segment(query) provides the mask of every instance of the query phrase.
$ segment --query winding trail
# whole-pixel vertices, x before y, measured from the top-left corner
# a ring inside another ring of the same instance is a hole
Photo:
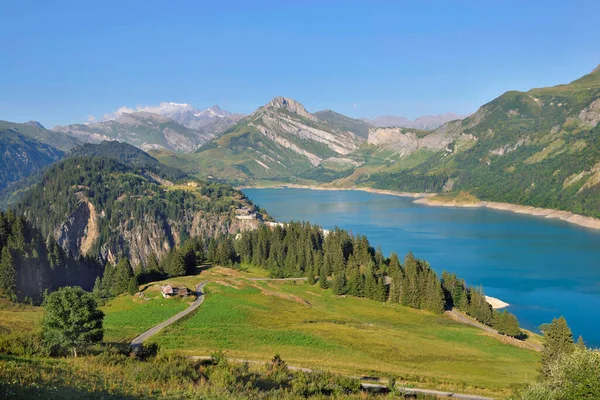
[[[201,305],[204,299],[203,287],[209,282],[201,282],[196,285],[196,300],[186,309],[173,316],[159,324],[151,328],[145,332],[135,338],[131,341],[130,346],[134,351],[141,346],[146,340],[157,333],[165,327],[170,325],[189,314]]]

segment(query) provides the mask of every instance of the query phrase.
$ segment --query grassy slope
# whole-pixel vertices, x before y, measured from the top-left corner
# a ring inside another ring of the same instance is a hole
[[[164,330],[152,339],[160,345],[162,352],[195,355],[208,355],[219,349],[225,350],[230,357],[266,361],[278,352],[289,364],[352,375],[385,377],[394,374],[410,385],[500,396],[508,395],[511,385],[534,380],[539,354],[505,344],[475,328],[455,322],[446,317],[395,305],[380,304],[366,299],[334,296],[331,291],[301,283],[280,283],[248,280],[249,277],[263,277],[264,270],[252,268],[246,273],[223,268],[213,268],[199,275],[170,279],[166,282],[191,288],[201,281],[209,280],[205,301],[196,313]],[[141,287],[149,301],[135,296],[123,295],[104,305],[105,342],[126,342],[156,324],[184,309],[190,300],[164,299],[158,294],[158,283]],[[35,330],[41,315],[40,307],[1,307],[0,312],[0,333]]]
[[[206,287],[207,299],[195,314],[164,330],[152,339],[166,352],[181,352],[192,355],[209,355],[216,349],[224,349],[230,357],[265,361],[278,352],[289,364],[355,375],[381,376],[398,375],[404,381],[423,386],[501,395],[507,394],[508,387],[514,384],[534,380],[539,354],[508,345],[488,336],[478,329],[455,322],[446,317],[394,305],[379,304],[370,300],[335,296],[329,290],[325,291],[305,284],[278,284],[271,282],[254,282],[244,279],[255,274],[246,274],[227,269],[215,268],[195,277],[169,279],[173,283],[181,283],[191,287],[200,281],[209,280],[213,282]],[[115,320],[136,320],[139,315],[152,314],[151,309],[145,310],[138,304],[125,312],[118,305],[126,300],[118,298],[105,307],[107,333],[128,325],[121,321],[119,327],[111,326]],[[114,308],[121,310],[117,319],[111,315]],[[128,338],[135,335],[132,330]]]

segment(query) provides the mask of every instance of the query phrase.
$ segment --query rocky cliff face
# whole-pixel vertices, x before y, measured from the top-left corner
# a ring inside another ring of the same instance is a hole
[[[416,131],[405,128],[393,127],[395,128],[372,128],[369,130],[368,143],[374,145],[381,146],[395,151],[402,157],[410,154],[420,149],[427,149],[435,151],[444,149],[454,140],[458,137],[459,133],[448,129],[440,129],[429,133],[422,131]]]
[[[227,234],[234,234],[248,230],[253,230],[258,228],[260,221],[256,219],[250,220],[240,220],[232,217],[230,213],[214,213],[201,211],[195,212],[187,212],[182,220],[170,220],[166,222],[157,219],[153,216],[147,215],[140,220],[126,219],[111,229],[110,236],[98,248],[99,240],[99,227],[109,222],[104,212],[97,213],[95,205],[80,192],[75,195],[79,200],[76,208],[54,232],[54,236],[57,242],[64,250],[70,252],[74,257],[87,256],[98,256],[105,262],[116,263],[121,256],[127,256],[134,265],[145,261],[149,255],[153,254],[160,258],[182,242],[181,234],[185,233],[189,237],[215,238]]]

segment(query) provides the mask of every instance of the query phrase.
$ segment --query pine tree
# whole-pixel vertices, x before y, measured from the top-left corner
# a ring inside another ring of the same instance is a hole
[[[207,256],[208,260],[214,263],[218,262],[217,247],[217,243],[214,238],[211,237],[209,240],[207,252]],[[256,264],[259,265],[261,264]]]
[[[374,299],[378,301],[383,302],[387,301],[388,295],[387,286],[385,283],[385,279],[382,275],[381,277],[377,278],[376,282]]]
[[[324,270],[325,269],[321,269],[319,279],[319,287],[322,289],[326,289],[329,287],[327,279],[327,276]]]
[[[167,262],[165,266],[165,271],[169,277],[184,276],[186,272],[186,268],[184,258],[178,251],[174,250],[170,253]]]
[[[365,278],[364,289],[365,297],[374,300],[379,300],[379,290],[377,280],[374,274],[374,270],[375,266],[373,261],[371,261],[366,265],[364,274]]]
[[[420,308],[420,297],[421,295],[419,285],[419,265],[412,252],[409,252],[405,258],[404,266],[405,276],[403,280],[401,289],[402,293],[401,303],[402,305],[414,308]]]
[[[311,265],[306,273],[307,275],[307,282],[309,285],[313,285],[316,283],[314,271],[312,266]]]
[[[440,314],[444,312],[445,306],[444,297],[441,285],[434,271],[429,269],[428,272],[425,276],[426,281],[425,304],[425,308],[430,311]]]
[[[332,288],[334,293],[337,295],[342,295],[346,294],[347,288],[346,283],[346,277],[344,272],[343,271],[335,274],[333,280],[333,284]]]
[[[575,348],[572,333],[566,322],[565,318],[561,316],[560,318],[556,319],[556,318],[549,324],[542,325],[540,328],[542,330],[544,337],[544,345],[542,353],[541,368],[541,372],[543,376],[548,377],[550,373],[551,366],[558,358],[564,354],[571,354]]]
[[[5,295],[12,299],[16,294],[16,271],[13,258],[11,253],[7,246],[5,246],[0,254],[0,292]]]
[[[158,261],[154,252],[151,252],[147,259],[145,270],[147,273],[158,272],[162,272],[159,267],[159,265]]]

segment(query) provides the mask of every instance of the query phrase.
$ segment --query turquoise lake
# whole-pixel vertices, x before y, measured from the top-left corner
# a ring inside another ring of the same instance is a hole
[[[561,221],[483,208],[472,209],[422,206],[413,203],[413,199],[358,191],[324,191],[287,189],[245,189],[244,193],[254,202],[264,208],[278,221],[309,221],[327,228],[340,227],[366,236],[374,247],[380,246],[386,256],[395,251],[402,258],[410,250],[418,257],[426,259],[439,274],[444,270],[455,272],[471,285],[482,285],[487,293],[512,305],[507,309],[516,315],[524,328],[538,331],[538,326],[561,315],[565,317],[575,336],[582,335],[589,346],[600,347],[600,232],[580,227]]]

